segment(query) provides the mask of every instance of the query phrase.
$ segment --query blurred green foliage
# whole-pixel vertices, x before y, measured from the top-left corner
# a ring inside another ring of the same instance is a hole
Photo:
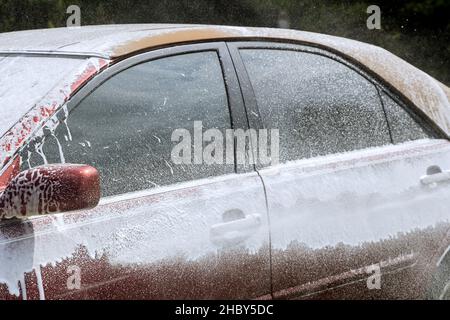
[[[72,4],[80,5],[82,15],[82,25],[121,23],[196,23],[277,27],[280,15],[288,15],[290,28],[336,35],[375,44],[385,48],[425,71],[448,85],[450,81],[450,0],[388,0],[354,1],[318,0],[140,0],[0,0],[0,32],[41,28],[64,27],[68,16],[65,9]],[[367,15],[366,10],[370,4],[377,4],[381,9],[381,22],[382,30],[368,30],[366,26]]]

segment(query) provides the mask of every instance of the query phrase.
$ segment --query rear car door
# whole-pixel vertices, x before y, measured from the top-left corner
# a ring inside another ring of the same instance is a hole
[[[271,233],[273,292],[274,298],[421,298],[425,297],[430,274],[429,268],[439,247],[449,245],[442,242],[449,228],[450,210],[448,175],[445,171],[450,169],[450,143],[438,132],[434,130],[432,124],[380,83],[358,68],[339,57],[324,50],[303,46],[253,42],[229,44],[244,92],[249,119],[253,128],[279,129],[279,164],[258,166],[267,191]]]
[[[255,298],[270,295],[269,233],[264,190],[260,177],[249,167],[234,164],[234,149],[207,148],[213,142],[221,144],[220,133],[225,139],[226,131],[232,128],[246,129],[245,113],[236,76],[225,43],[211,43],[177,47],[149,52],[117,63],[85,86],[53,120],[59,123],[55,129],[43,128],[44,135],[35,137],[21,152],[21,169],[49,163],[83,163],[96,167],[100,173],[103,197],[98,207],[90,210],[32,218],[26,221],[0,221],[0,254],[2,258],[0,294],[1,298],[46,299],[72,298],[91,299],[128,299]],[[208,128],[216,134],[207,136]]]

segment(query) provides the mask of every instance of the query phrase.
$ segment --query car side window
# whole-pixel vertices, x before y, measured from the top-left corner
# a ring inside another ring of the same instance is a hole
[[[394,143],[399,143],[421,139],[432,138],[431,130],[427,130],[419,124],[417,119],[411,114],[406,111],[403,107],[386,94],[387,93],[382,92],[381,94],[390,128],[392,137]]]
[[[280,161],[282,162],[390,144],[391,140],[385,114],[375,85],[353,70],[333,59],[316,54],[289,50],[267,49],[241,49],[240,54],[242,58],[255,94],[257,104],[264,127],[272,129],[279,129],[280,139]]]
[[[203,128],[214,128],[222,131],[231,128],[228,100],[221,66],[218,55],[214,50],[166,57],[140,64],[123,71],[106,81],[72,110],[66,121],[67,125],[62,124],[57,127],[54,133],[46,136],[42,149],[24,156],[23,163],[30,163],[30,167],[42,163],[44,156],[47,163],[65,162],[87,164],[96,167],[100,173],[103,197],[191,180],[230,173],[234,172],[234,164],[174,164],[171,158],[172,149],[178,142],[171,139],[173,131],[177,129],[187,129],[193,138],[194,121],[202,121]]]

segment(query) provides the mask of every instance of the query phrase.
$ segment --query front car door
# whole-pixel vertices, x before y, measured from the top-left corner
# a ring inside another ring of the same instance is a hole
[[[44,128],[44,136],[37,136],[20,152],[21,169],[49,163],[80,163],[92,165],[100,171],[103,197],[98,207],[92,210],[38,217],[23,221],[0,221],[0,253],[2,257],[0,298],[42,299],[77,298],[127,299],[254,298],[270,295],[270,271],[269,236],[264,189],[258,173],[235,164],[233,151],[208,147],[232,128],[246,129],[245,113],[236,76],[225,45],[220,43],[183,46],[158,50],[121,61],[100,75],[78,93],[54,118],[58,125]]]
[[[386,88],[359,69],[337,56],[319,49],[302,46],[255,42],[229,44],[244,91],[247,110],[252,127],[276,129],[280,132],[279,165],[258,167],[266,188],[270,220],[274,298],[425,298],[429,275],[428,269],[449,228],[450,186],[441,171],[450,170],[450,143],[425,120]]]

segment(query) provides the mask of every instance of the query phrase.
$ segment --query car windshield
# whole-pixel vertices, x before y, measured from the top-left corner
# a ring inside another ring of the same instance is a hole
[[[31,56],[17,55],[0,55],[0,137],[2,137],[7,131],[60,81],[69,73],[83,62],[84,60],[66,57]]]

